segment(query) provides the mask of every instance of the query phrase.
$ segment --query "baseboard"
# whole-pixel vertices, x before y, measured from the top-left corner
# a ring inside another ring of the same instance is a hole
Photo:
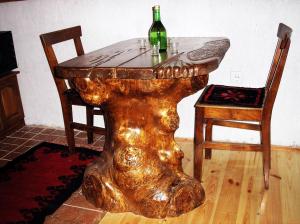
[[[281,151],[291,151],[300,153],[300,147],[298,146],[294,147],[296,146],[286,146],[276,145],[272,145],[272,150]],[[193,139],[191,138],[176,137],[175,140],[179,142],[185,142],[193,144],[191,143],[193,143]]]

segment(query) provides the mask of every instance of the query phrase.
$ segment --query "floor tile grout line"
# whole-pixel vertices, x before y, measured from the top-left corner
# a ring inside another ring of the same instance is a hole
[[[29,138],[18,137],[12,136],[7,136],[7,138],[11,138],[24,139],[31,139],[33,137]],[[6,144],[10,144],[8,143],[3,143]]]
[[[13,160],[2,158],[0,158],[0,160],[11,161]]]
[[[44,135],[49,135],[57,137],[65,137],[65,135],[61,135],[53,134],[37,133],[29,132],[36,135],[34,136],[33,136],[30,138],[19,137],[13,136],[6,136],[9,138],[25,139],[31,139],[35,140],[37,139],[32,138],[39,134]],[[103,140],[104,136],[105,137],[104,135],[100,135],[99,139],[96,140]],[[75,136],[75,138],[84,139],[86,139],[86,137],[79,137]],[[11,144],[9,143],[1,142],[4,144]]]
[[[61,135],[48,133],[42,133],[43,131],[43,130],[39,132],[24,131],[22,132],[29,133],[37,135],[40,134],[45,135],[49,135],[61,137],[65,137],[65,135]],[[28,139],[28,138],[19,137],[13,136],[8,135],[7,137],[9,138],[13,138]],[[106,137],[103,135],[98,135],[100,136],[99,139],[96,140],[102,140]],[[78,137],[76,138],[84,139],[87,137]],[[59,129],[53,129],[53,132],[57,130],[61,130]],[[81,132],[82,132],[84,131],[79,131],[79,132],[75,137]],[[29,139],[31,139],[36,136],[33,136]],[[10,144],[8,143],[3,143],[6,144]],[[50,129],[52,128],[47,128]],[[16,131],[19,132],[21,131]],[[32,139],[35,140],[37,139]]]
[[[105,212],[103,211],[102,211],[95,209],[88,208],[79,206],[72,205],[65,203],[62,204],[69,207],[79,208],[82,209],[96,212],[101,213]]]
[[[27,133],[36,134],[30,138],[32,138],[39,134],[46,135],[58,136],[59,137],[63,135],[57,135],[53,134],[49,133],[51,134],[47,133],[49,134],[45,133],[47,134],[43,133],[39,133],[29,132],[25,132]],[[9,138],[15,138],[28,139],[26,138],[20,137],[10,136],[6,136]]]
[[[10,150],[6,150],[0,149],[0,151],[6,152],[10,152]]]
[[[12,146],[18,146],[18,144],[7,143],[1,142],[0,143],[3,144],[4,144]]]

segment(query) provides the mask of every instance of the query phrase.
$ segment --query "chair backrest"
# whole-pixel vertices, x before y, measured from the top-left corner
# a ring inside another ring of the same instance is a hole
[[[40,37],[44,50],[49,65],[54,79],[60,96],[61,98],[63,94],[68,88],[64,80],[55,77],[55,71],[57,64],[58,66],[58,61],[53,48],[53,45],[59,43],[69,40],[73,39],[75,46],[78,57],[79,56],[84,54],[83,46],[82,45],[81,38],[82,34],[80,26],[76,26],[74,27],[68,28],[61,30],[43,34],[40,35]]]
[[[265,88],[265,93],[264,112],[266,115],[271,116],[272,110],[275,100],[281,79],[285,64],[289,49],[291,40],[290,39],[292,33],[292,29],[284,24],[280,23],[278,29],[277,35],[278,39],[277,46],[274,55],[272,64],[269,72],[268,77]]]

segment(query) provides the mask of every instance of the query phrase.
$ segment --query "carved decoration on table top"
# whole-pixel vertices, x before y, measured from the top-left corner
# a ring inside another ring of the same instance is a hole
[[[200,61],[211,58],[219,58],[219,60],[222,60],[226,52],[230,46],[230,42],[227,40],[216,40],[214,41],[210,41],[205,43],[204,46],[198,49],[187,53],[187,58],[192,61]]]
[[[219,64],[223,58],[230,45],[229,40],[225,39],[220,40],[216,40],[207,42],[201,48],[185,53],[184,52],[174,57],[174,60],[168,60],[171,62],[164,63],[153,72],[157,78],[184,78],[206,74],[217,68]]]

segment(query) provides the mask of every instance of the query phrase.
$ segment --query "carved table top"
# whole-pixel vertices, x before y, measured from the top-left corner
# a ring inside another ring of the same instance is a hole
[[[162,53],[158,56],[152,56],[148,41],[145,49],[140,49],[138,41],[140,38],[131,39],[119,42],[109,46],[78,57],[62,63],[57,66],[56,75],[62,78],[86,77],[93,78],[141,79],[162,79],[191,77],[200,75],[207,74],[216,69],[230,46],[230,42],[227,38],[209,37],[182,37],[173,39],[180,44],[178,46],[178,54],[172,54],[168,51]]]

